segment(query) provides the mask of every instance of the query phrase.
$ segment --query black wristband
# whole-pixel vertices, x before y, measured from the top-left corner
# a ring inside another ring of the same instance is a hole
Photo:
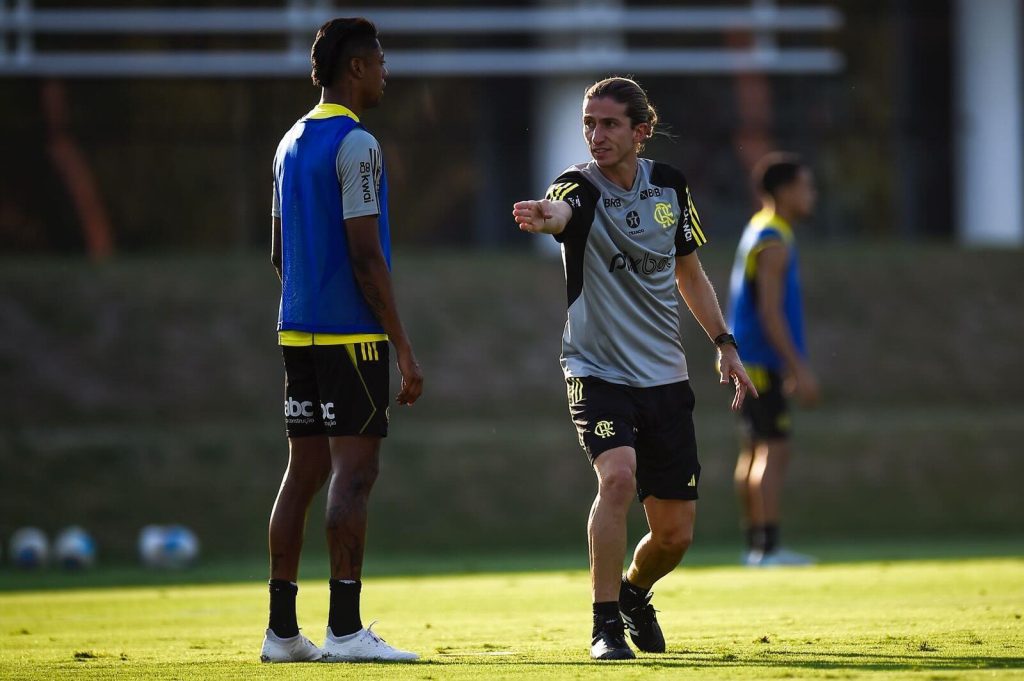
[[[738,351],[738,345],[733,335],[729,333],[722,333],[715,338],[713,342],[719,349],[722,345],[729,344],[733,345]]]

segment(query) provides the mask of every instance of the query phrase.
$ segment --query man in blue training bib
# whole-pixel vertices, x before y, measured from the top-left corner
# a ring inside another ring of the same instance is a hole
[[[785,472],[789,460],[791,426],[786,394],[793,394],[803,406],[814,406],[820,394],[816,377],[807,364],[798,261],[793,225],[812,216],[816,195],[811,171],[791,154],[774,153],[762,160],[754,171],[755,185],[764,207],[745,228],[738,247],[731,279],[730,321],[745,365],[761,399],[746,402],[741,413],[741,448],[735,472],[735,482],[748,542],[744,561],[748,566],[797,565],[812,563],[811,557],[781,548],[779,538],[780,502]]]
[[[359,608],[368,498],[378,473],[380,442],[388,430],[389,339],[395,350],[402,383],[396,402],[411,405],[421,395],[423,377],[396,308],[390,274],[391,253],[388,214],[388,184],[379,145],[359,121],[363,111],[380,103],[387,78],[384,56],[374,25],[361,17],[330,20],[319,29],[312,47],[312,81],[323,89],[320,102],[282,137],[274,161],[273,230],[272,260],[282,281],[278,328],[286,375],[284,412],[290,459],[270,518],[270,618],[261,653],[264,662],[330,661],[410,661],[418,655],[395,649],[362,625]],[[331,570],[328,626],[322,650],[300,634],[295,611],[296,583],[306,515],[314,494],[328,481],[326,524]]]

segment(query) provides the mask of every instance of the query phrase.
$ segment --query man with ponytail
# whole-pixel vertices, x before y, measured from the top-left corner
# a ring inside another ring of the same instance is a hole
[[[570,167],[556,179],[543,199],[515,203],[513,216],[523,232],[551,234],[561,244],[567,284],[568,317],[562,341],[561,363],[567,386],[570,414],[597,476],[598,490],[588,523],[593,604],[592,658],[604,660],[633,659],[635,655],[624,639],[624,623],[639,651],[665,652],[666,643],[651,603],[651,587],[679,564],[692,539],[700,471],[692,413],[694,405],[680,334],[676,288],[718,351],[721,384],[733,383],[732,410],[739,410],[747,393],[757,395],[742,365],[712,287],[695,252],[707,240],[683,173],[669,165],[638,157],[646,141],[653,136],[658,117],[645,92],[633,79],[614,77],[597,82],[586,91],[583,102],[583,132],[593,160]],[[649,530],[636,547],[629,569],[621,573],[627,546],[626,517],[634,493],[643,504]]]
[[[285,366],[285,421],[290,459],[270,518],[270,616],[261,653],[263,662],[329,661],[410,661],[418,655],[395,649],[362,624],[359,607],[369,494],[378,474],[380,444],[388,429],[389,341],[394,347],[402,380],[397,403],[410,406],[421,395],[423,377],[398,313],[391,283],[387,180],[378,142],[361,124],[362,113],[380,103],[388,76],[375,25],[363,18],[340,18],[326,22],[317,33],[311,53],[313,83],[322,89],[321,101],[283,136],[274,159],[273,233],[272,261],[283,284],[277,329]],[[331,571],[328,625],[322,650],[299,632],[296,615],[297,576],[306,515],[314,494],[327,482],[326,529]]]

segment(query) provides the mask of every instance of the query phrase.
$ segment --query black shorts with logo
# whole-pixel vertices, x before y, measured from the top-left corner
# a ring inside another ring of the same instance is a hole
[[[602,453],[616,447],[627,446],[635,449],[637,461],[637,490],[640,501],[649,496],[662,499],[697,500],[701,469],[698,459],[694,425],[692,416],[695,400],[688,381],[646,388],[636,388],[591,377],[566,379],[570,414],[578,432],[580,443],[592,462]]]
[[[287,436],[294,437],[317,435],[338,436],[367,435],[385,437],[388,429],[389,345],[387,341],[338,345],[281,346],[285,369],[285,393],[284,410]]]
[[[782,377],[777,372],[757,367],[747,367],[748,372],[759,394],[759,399],[746,398],[740,414],[742,434],[751,440],[787,439],[791,432],[791,419],[787,400],[784,394]]]

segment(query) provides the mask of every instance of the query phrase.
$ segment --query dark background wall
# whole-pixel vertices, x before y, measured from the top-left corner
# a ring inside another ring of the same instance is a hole
[[[736,76],[638,77],[649,90],[669,134],[649,145],[649,155],[680,165],[690,179],[705,221],[733,237],[752,208],[747,171],[760,151],[781,147],[801,152],[817,169],[823,193],[815,239],[947,238],[952,234],[950,44],[950,3],[918,0],[848,0],[834,3],[846,17],[843,30],[821,37],[783,37],[783,41],[832,45],[846,57],[846,69],[838,76]],[[116,252],[224,252],[266,248],[271,158],[282,133],[314,104],[319,94],[304,77],[284,80],[89,79],[54,81],[7,79],[0,81],[0,139],[11,162],[0,167],[0,253],[83,252],[82,219],[53,160],[53,112],[44,105],[46,88],[58,88],[64,95],[58,108],[108,211]],[[509,204],[533,193],[530,122],[537,102],[531,80],[515,78],[395,78],[389,83],[384,104],[364,117],[381,139],[394,188],[393,213],[400,242],[418,246],[514,248],[519,244],[507,218]],[[216,36],[208,38],[94,38],[80,49],[129,44],[132,48],[241,47],[244,42]],[[444,46],[450,39],[384,35],[384,47]],[[749,37],[730,34],[700,38],[704,43],[742,45]],[[653,34],[642,39],[652,46],[698,38]],[[281,38],[246,38],[245,47],[277,45]]]

